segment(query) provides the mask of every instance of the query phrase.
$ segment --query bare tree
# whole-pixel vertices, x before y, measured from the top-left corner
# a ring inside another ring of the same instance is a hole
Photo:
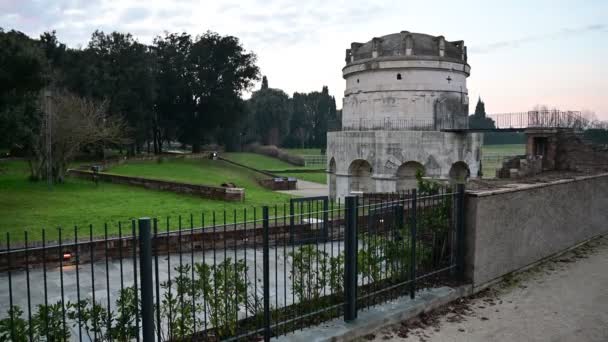
[[[51,99],[52,115],[45,115],[46,119],[41,121],[40,129],[33,139],[33,153],[29,160],[32,179],[39,180],[47,178],[49,170],[51,172],[52,178],[55,182],[62,182],[69,163],[84,146],[121,143],[125,133],[125,124],[120,118],[107,116],[107,102],[97,102],[77,96],[67,92],[58,92]]]

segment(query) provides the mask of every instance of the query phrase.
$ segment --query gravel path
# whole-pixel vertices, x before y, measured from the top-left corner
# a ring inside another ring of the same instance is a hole
[[[288,190],[276,191],[278,192],[295,196],[302,197],[327,196],[329,192],[327,185],[313,182],[306,181],[298,179],[297,184],[297,190]]]
[[[572,342],[608,341],[608,237],[605,236],[560,257],[525,272],[470,298],[458,301],[437,311],[383,330],[368,336],[362,340],[389,341],[515,341],[565,341]]]

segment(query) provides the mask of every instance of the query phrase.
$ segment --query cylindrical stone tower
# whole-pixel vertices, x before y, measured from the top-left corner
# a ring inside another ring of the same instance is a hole
[[[415,171],[420,169],[428,176],[456,180],[463,180],[478,173],[479,165],[481,135],[458,131],[467,127],[468,113],[468,92],[465,79],[470,75],[470,67],[467,63],[467,52],[463,41],[447,41],[444,37],[404,31],[373,39],[366,43],[352,43],[350,49],[346,49],[346,65],[343,70],[346,86],[343,103],[341,131],[328,133],[328,165],[330,193],[333,197],[342,197],[354,192],[393,192],[415,187]]]

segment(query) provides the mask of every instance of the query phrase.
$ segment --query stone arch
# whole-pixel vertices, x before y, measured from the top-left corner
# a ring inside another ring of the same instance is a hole
[[[373,192],[374,190],[373,184],[371,176],[373,171],[371,164],[367,161],[362,159],[358,159],[353,161],[350,165],[348,170],[349,178],[349,191]]]
[[[467,164],[463,161],[459,161],[452,164],[449,173],[450,183],[457,184],[466,183],[470,176],[470,170]]]
[[[416,174],[419,169],[424,173],[425,169],[421,163],[414,161],[409,161],[404,163],[397,169],[396,176],[397,177],[396,184],[396,191],[401,192],[416,188],[417,186]]]
[[[332,157],[329,162],[328,167],[328,178],[329,194],[330,198],[335,199],[336,197],[337,182],[336,177],[336,168],[337,170],[335,159]]]

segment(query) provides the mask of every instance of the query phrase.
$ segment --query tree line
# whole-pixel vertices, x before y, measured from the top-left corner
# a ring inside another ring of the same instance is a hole
[[[196,36],[186,33],[165,33],[156,37],[150,45],[140,43],[129,33],[95,31],[84,48],[69,48],[57,38],[55,32],[47,32],[35,39],[17,30],[5,31],[0,28],[0,148],[19,150],[27,154],[35,143],[33,136],[40,135],[45,123],[45,109],[42,93],[52,91],[52,97],[68,94],[103,105],[106,115],[103,122],[120,120],[125,130],[119,145],[132,154],[147,150],[159,154],[169,141],[191,146],[192,152],[199,152],[202,145],[209,143],[224,145],[228,149],[237,149],[245,143],[256,141],[268,144],[308,147],[324,147],[328,121],[336,118],[335,100],[324,86],[321,92],[295,93],[291,99],[282,90],[269,88],[266,79],[249,100],[243,100],[244,96],[261,77],[255,53],[245,50],[237,37],[221,35],[212,31]]]
[[[339,112],[336,108],[335,98],[329,94],[328,86],[324,86],[320,92],[316,91],[305,93],[295,92],[291,98],[282,90],[269,87],[267,79],[264,75],[261,88],[253,93],[251,99],[247,103],[249,116],[244,130],[247,141],[259,141],[264,144],[298,148],[313,147],[325,149],[327,131],[340,121]]]

